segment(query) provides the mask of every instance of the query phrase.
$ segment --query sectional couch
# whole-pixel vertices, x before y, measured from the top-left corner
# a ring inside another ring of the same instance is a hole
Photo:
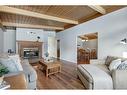
[[[78,65],[77,70],[77,74],[79,78],[82,82],[86,88],[87,89],[127,89],[127,70],[121,70],[115,69],[111,71],[109,69],[109,64],[114,60],[118,58],[122,59],[122,61],[123,61],[127,60],[127,59],[119,57],[109,56],[108,57],[106,60],[92,60],[91,59],[90,64],[82,64]]]

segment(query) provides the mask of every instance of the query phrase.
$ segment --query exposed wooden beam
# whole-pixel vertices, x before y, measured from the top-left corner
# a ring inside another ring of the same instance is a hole
[[[73,24],[68,24],[63,27],[66,29],[70,28],[76,25]]]
[[[0,6],[0,12],[2,12],[14,14],[23,15],[37,18],[51,20],[60,22],[74,24],[78,24],[78,21],[67,19],[53,16],[39,13],[35,12],[22,9],[20,9],[12,7],[4,6]]]
[[[98,12],[102,14],[106,14],[106,10],[102,7],[98,5],[88,5],[89,7]]]
[[[2,23],[1,18],[0,20],[0,28],[4,31],[2,32],[6,32],[6,30]]]
[[[63,31],[61,30],[54,30],[57,32]]]
[[[43,29],[47,29],[60,30],[64,30],[64,28],[62,27],[48,26],[44,25],[40,25],[26,24],[15,23],[7,22],[2,22],[3,26],[7,26],[16,27],[28,28],[32,28]]]

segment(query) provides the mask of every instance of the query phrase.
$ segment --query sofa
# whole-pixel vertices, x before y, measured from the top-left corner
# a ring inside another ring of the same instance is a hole
[[[77,66],[77,74],[79,78],[82,82],[86,88],[87,89],[127,89],[127,70],[125,69],[114,69],[111,71],[109,70],[109,66],[111,62],[114,62],[112,61],[119,58],[123,61],[122,62],[126,60],[127,60],[127,59],[119,57],[109,56],[105,59],[107,60],[100,60],[98,59],[90,60],[90,64],[81,64]]]
[[[21,62],[23,63],[21,64],[23,68],[23,72],[25,75],[25,76],[27,83],[27,88],[30,89],[36,89],[37,79],[37,74],[34,68],[30,65],[28,60],[27,59],[23,59]]]
[[[18,68],[16,72],[16,70],[12,72],[10,67],[8,66],[7,66],[10,71],[10,72],[4,75],[4,77],[14,76],[15,75],[23,73],[25,76],[26,81],[27,89],[36,89],[37,74],[33,67],[30,65],[28,60],[26,59],[17,58],[20,56],[18,55],[14,55],[13,59],[14,57],[16,60],[16,58],[20,59],[20,61],[15,63],[13,60],[12,62],[10,65],[11,67],[14,67],[15,66],[19,68],[19,70]],[[9,60],[10,62],[9,56],[6,54],[0,54],[0,64],[1,62],[4,66],[4,64],[8,64]],[[9,59],[8,63],[7,61],[5,60],[8,60]],[[11,64],[13,65],[14,66],[11,66]],[[4,58],[4,62],[3,60]]]

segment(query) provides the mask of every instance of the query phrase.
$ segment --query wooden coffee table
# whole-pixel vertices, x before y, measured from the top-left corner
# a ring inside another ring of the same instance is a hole
[[[47,77],[52,74],[54,74],[60,72],[61,72],[61,63],[60,62],[56,60],[52,62],[44,62],[43,58],[42,60],[39,61],[40,67],[41,65],[40,69],[44,68],[42,69],[45,70],[46,74]]]

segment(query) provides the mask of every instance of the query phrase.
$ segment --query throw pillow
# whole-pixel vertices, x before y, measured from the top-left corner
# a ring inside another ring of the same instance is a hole
[[[4,65],[6,68],[7,66],[7,68],[9,71],[11,73],[19,71],[16,65],[15,64],[15,63],[12,59],[8,58],[8,59],[0,58],[0,63]]]
[[[126,60],[120,64],[117,68],[119,70],[127,70],[127,60]]]
[[[106,61],[105,59],[105,63],[108,67],[112,61],[118,59],[118,57],[111,56],[107,56]]]
[[[121,59],[115,59],[117,60],[113,60],[109,66],[109,70],[111,71],[117,69],[117,68],[121,63]]]
[[[11,58],[13,60],[19,71],[23,71],[23,69],[21,63],[20,58],[18,54],[14,54],[16,55],[10,55],[9,58]]]

